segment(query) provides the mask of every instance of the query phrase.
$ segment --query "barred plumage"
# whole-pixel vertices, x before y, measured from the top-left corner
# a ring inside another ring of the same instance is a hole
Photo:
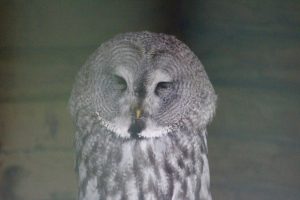
[[[207,155],[206,126],[212,118],[215,110],[216,95],[201,63],[188,47],[172,36],[145,32],[122,34],[103,44],[88,60],[79,73],[71,95],[70,104],[71,113],[76,127],[76,164],[79,177],[79,200],[97,200],[101,199],[122,200],[126,199],[131,200],[210,200],[209,181],[209,171]]]

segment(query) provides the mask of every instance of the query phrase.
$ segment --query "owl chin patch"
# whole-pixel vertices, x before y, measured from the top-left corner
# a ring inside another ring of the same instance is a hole
[[[128,132],[131,134],[131,138],[135,139],[139,139],[156,138],[164,136],[170,132],[171,132],[171,128],[167,127],[163,127],[158,125],[150,119],[147,119],[146,122],[143,120],[136,120],[133,122],[128,130]]]
[[[146,124],[144,120],[140,119],[135,119],[131,124],[128,130],[129,134],[130,132],[131,138],[137,139],[141,139],[144,138],[139,135],[144,129],[145,131],[146,125]]]
[[[166,126],[165,127],[161,126],[160,126],[152,120],[151,119],[147,119],[146,124],[146,126],[144,130],[142,130],[139,134],[140,137],[145,138],[156,138],[164,136],[172,131],[170,127]]]
[[[150,119],[141,119],[132,121],[127,118],[127,119],[120,117],[115,118],[112,122],[106,120],[100,116],[98,112],[96,112],[96,116],[99,121],[101,124],[103,126],[110,131],[114,133],[118,136],[122,138],[131,139],[139,139],[156,138],[164,136],[170,132],[172,131],[171,127],[165,126],[160,126],[152,120]]]

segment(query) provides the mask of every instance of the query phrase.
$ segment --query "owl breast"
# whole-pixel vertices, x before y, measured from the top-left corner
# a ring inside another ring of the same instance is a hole
[[[116,200],[120,199],[137,200],[145,199],[160,200],[169,200],[173,199],[184,200],[190,200],[211,199],[209,191],[209,176],[208,163],[206,155],[206,146],[205,131],[195,134],[183,134],[185,137],[177,137],[178,134],[172,133],[163,138],[157,139],[154,138],[145,140],[129,140],[125,141],[116,139],[113,134],[107,134],[107,130],[95,123],[92,130],[95,134],[90,134],[83,144],[78,164],[80,188],[80,200],[90,200],[109,199]]]

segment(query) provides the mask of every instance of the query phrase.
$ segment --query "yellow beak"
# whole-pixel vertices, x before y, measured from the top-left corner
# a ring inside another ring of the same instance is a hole
[[[142,110],[138,108],[135,110],[135,114],[137,120],[138,119],[140,118],[142,114]]]

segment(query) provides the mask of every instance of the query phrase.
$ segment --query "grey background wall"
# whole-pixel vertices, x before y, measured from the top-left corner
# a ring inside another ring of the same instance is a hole
[[[293,200],[300,199],[300,34],[300,2],[296,0],[267,0],[263,1],[225,0],[174,1],[106,0],[97,1],[61,0],[9,0],[1,0],[0,5],[0,187],[0,200],[76,200],[76,177],[74,173],[73,148],[73,130],[67,107],[68,98],[76,72],[91,52],[105,40],[120,32],[147,30],[172,34],[187,43],[203,62],[219,96],[217,115],[209,130],[209,157],[211,168],[212,193],[215,199],[232,199]]]

